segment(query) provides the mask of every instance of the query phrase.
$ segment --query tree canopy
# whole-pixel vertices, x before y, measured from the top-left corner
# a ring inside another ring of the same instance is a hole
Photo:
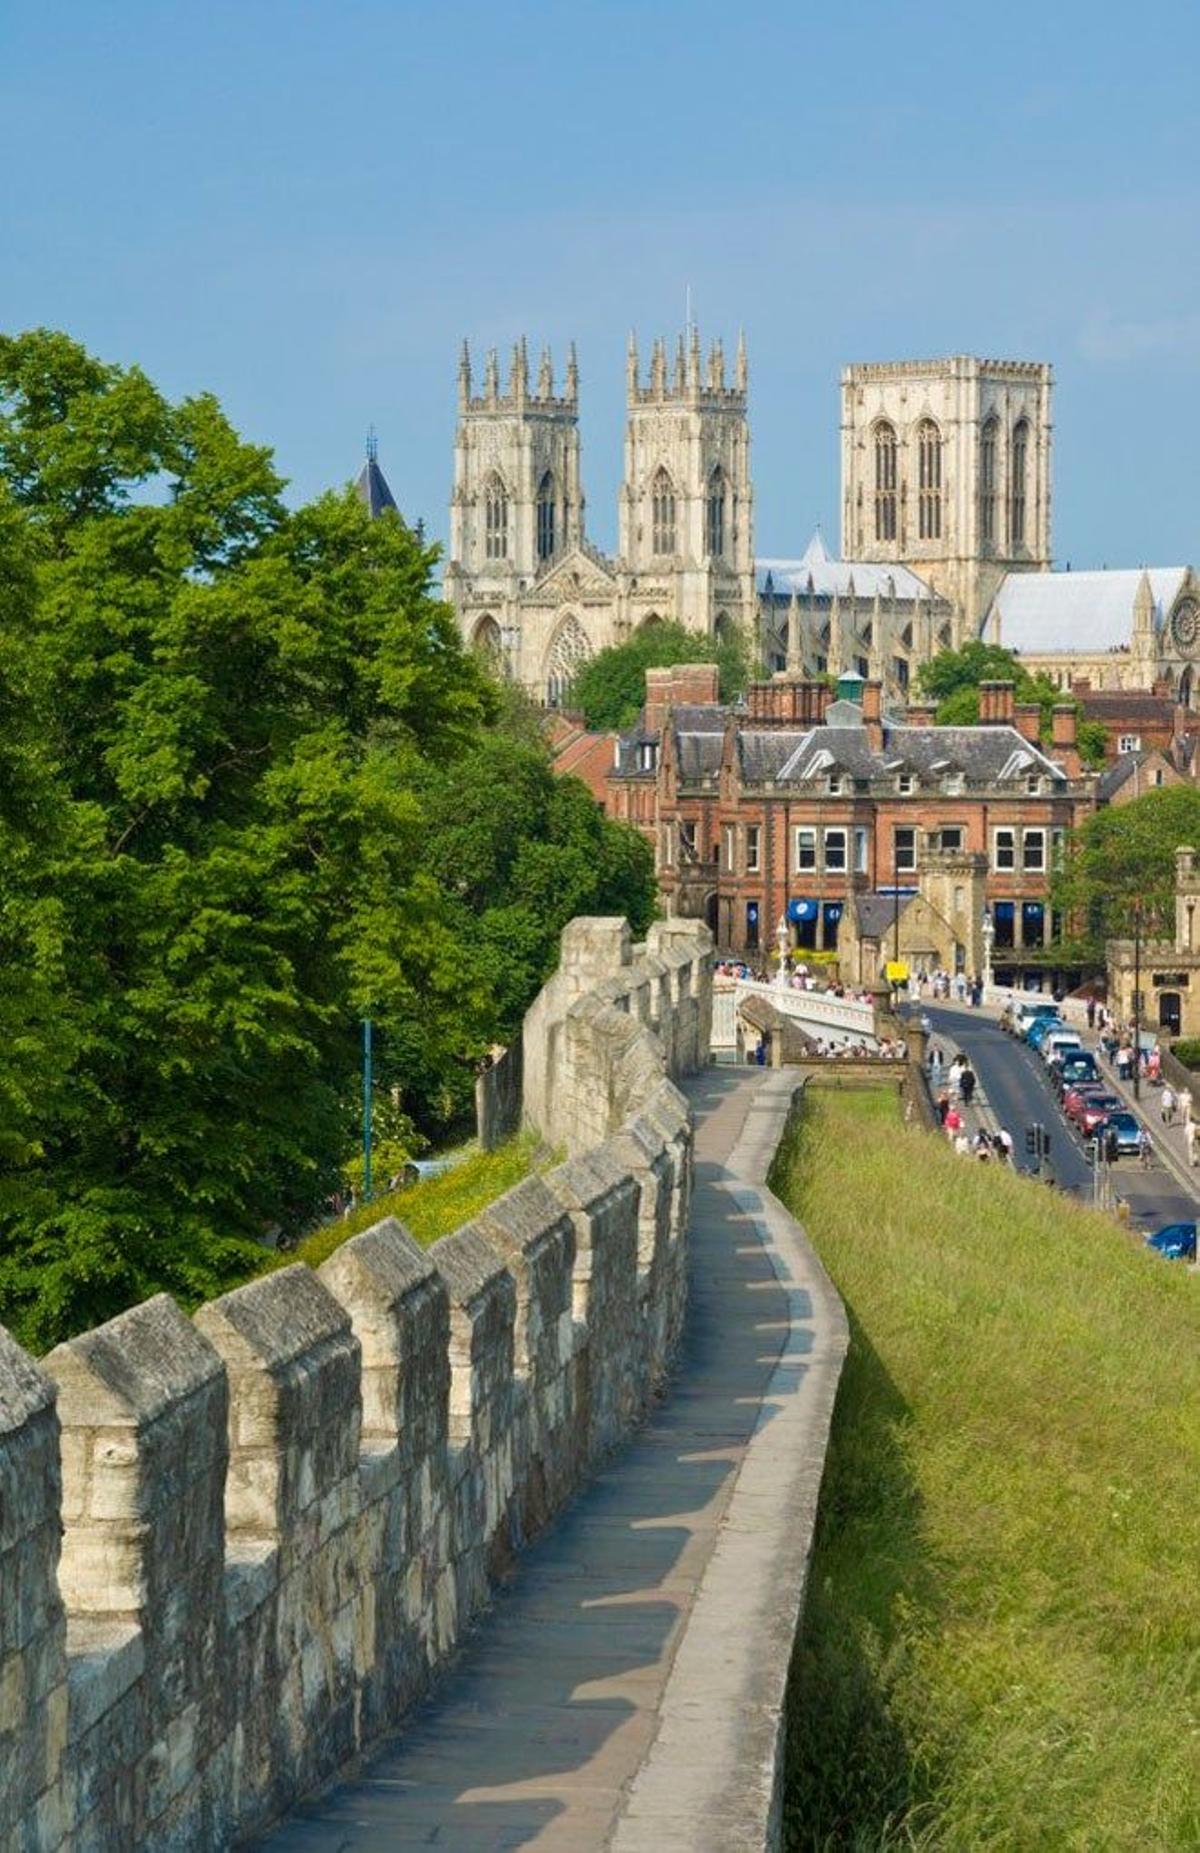
[[[1096,812],[1068,838],[1063,866],[1053,880],[1053,905],[1062,912],[1067,941],[1090,956],[1101,960],[1106,939],[1131,936],[1136,909],[1140,909],[1143,930],[1148,936],[1171,935],[1174,930],[1175,850],[1182,845],[1200,846],[1200,790],[1183,784],[1154,790],[1124,805],[1110,805]]]
[[[645,700],[645,670],[688,662],[711,662],[719,665],[719,690],[722,701],[735,701],[751,678],[753,653],[749,639],[738,629],[720,639],[692,631],[673,621],[655,621],[645,624],[627,641],[604,649],[579,669],[572,687],[572,703],[582,710],[588,728],[619,729],[633,724]]]
[[[1102,723],[1085,720],[1079,699],[1063,693],[1045,675],[1031,676],[1015,654],[1002,647],[975,639],[967,642],[958,651],[943,650],[918,670],[918,683],[924,695],[937,702],[936,722],[945,725],[969,725],[979,722],[979,684],[985,680],[1012,681],[1016,702],[1038,702],[1041,712],[1039,735],[1044,744],[1052,739],[1052,711],[1055,705],[1070,703],[1079,717],[1077,739],[1083,763],[1098,766],[1104,762],[1106,731]]]
[[[515,1022],[553,961],[553,937],[576,903],[648,912],[653,885],[640,839],[601,819],[584,787],[552,779],[545,750],[513,728],[494,731],[501,697],[429,587],[435,556],[394,513],[373,521],[349,490],[288,513],[268,451],[242,442],[209,396],[169,403],[138,370],[103,365],[61,334],[0,338],[0,938],[0,1318],[38,1347],[164,1287],[188,1303],[220,1290],[254,1263],[263,1231],[308,1220],[354,1148],[360,1017],[380,1025],[381,1080],[428,1132],[461,1106],[474,1059]]]

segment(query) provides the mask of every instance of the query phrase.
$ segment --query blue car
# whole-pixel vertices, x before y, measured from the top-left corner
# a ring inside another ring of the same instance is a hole
[[[1094,1136],[1104,1136],[1110,1130],[1116,1134],[1118,1156],[1139,1156],[1141,1127],[1135,1115],[1126,1109],[1110,1114],[1100,1127],[1094,1129]]]
[[[1165,1226],[1145,1238],[1146,1245],[1168,1259],[1182,1259],[1195,1261],[1197,1252],[1197,1226],[1195,1222],[1177,1222]]]
[[[1039,1049],[1044,1038],[1052,1029],[1060,1029],[1064,1026],[1058,1017],[1037,1017],[1030,1025],[1026,1033],[1026,1042],[1035,1049]]]

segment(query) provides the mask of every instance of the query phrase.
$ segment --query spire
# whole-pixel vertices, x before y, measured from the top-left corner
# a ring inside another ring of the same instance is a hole
[[[378,451],[378,442],[375,428],[372,423],[368,428],[366,440],[366,457],[369,463],[377,461]]]
[[[485,368],[485,397],[488,403],[494,406],[498,398],[499,389],[498,380],[498,362],[496,349],[488,350]]]
[[[515,400],[522,400],[526,396],[528,388],[528,359],[525,339],[523,335],[514,345],[510,377],[510,393]]]
[[[682,332],[678,339],[675,363],[674,391],[680,398],[684,395],[686,388],[686,361],[685,338]]]
[[[566,374],[566,398],[573,403],[577,403],[579,387],[578,367],[575,344],[573,340],[569,344]]]
[[[746,344],[744,330],[739,330],[735,364],[735,387],[740,393],[745,393],[748,388],[748,366]]]
[[[552,398],[554,390],[552,361],[549,347],[545,346],[542,351],[539,368],[537,393],[539,398],[544,399]]]
[[[1139,579],[1133,610],[1134,618],[1134,631],[1146,633],[1152,630],[1154,613],[1154,597],[1147,570],[1143,569]]]
[[[462,341],[458,372],[458,393],[460,410],[466,410],[471,391],[471,366],[468,343],[465,337]]]
[[[639,363],[636,333],[631,329],[628,339],[627,352],[627,387],[630,399],[637,393],[639,382]]]
[[[398,513],[397,505],[377,461],[378,447],[374,427],[370,426],[368,433],[366,448],[366,460],[355,483],[355,492],[372,519],[378,518],[384,511],[389,509]]]
[[[688,386],[690,391],[699,392],[701,380],[701,348],[698,328],[693,324],[691,329],[688,371]]]
[[[651,362],[651,387],[657,397],[663,397],[665,389],[666,363],[664,340],[660,337],[654,340]]]

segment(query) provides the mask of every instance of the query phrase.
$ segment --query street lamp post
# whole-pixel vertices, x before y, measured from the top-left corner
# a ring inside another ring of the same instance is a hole
[[[984,1001],[988,1002],[988,995],[993,984],[992,954],[995,929],[991,914],[985,905],[983,910],[982,927]]]
[[[366,1017],[363,1021],[362,1123],[363,1169],[363,1202],[370,1202],[373,1193],[372,1166],[373,1051],[372,1042],[372,1020]]]
[[[1133,1006],[1134,1046],[1134,1098],[1140,1100],[1141,1047],[1140,1040],[1141,1006],[1140,973],[1142,911],[1141,902],[1135,902],[1133,911],[1134,919],[1134,983]]]
[[[781,914],[776,931],[776,938],[779,955],[779,964],[775,982],[779,988],[786,988],[787,981],[786,970],[786,961],[790,938],[785,915]]]

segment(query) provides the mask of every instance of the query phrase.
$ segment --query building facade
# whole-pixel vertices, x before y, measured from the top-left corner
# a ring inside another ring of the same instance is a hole
[[[956,609],[955,647],[977,631],[1005,575],[1045,571],[1051,561],[1051,368],[1045,363],[954,357],[924,362],[869,363],[847,366],[842,376],[842,551],[848,558],[907,565]]]
[[[1032,675],[1043,674],[1065,691],[1085,682],[1089,693],[1155,691],[1185,708],[1195,706],[1200,672],[1200,575],[1190,566],[1066,572],[1006,579],[996,591],[984,622],[983,639],[1016,652]]]
[[[487,356],[482,391],[476,394],[467,348],[461,358],[449,561],[443,585],[468,643],[493,653],[508,672],[551,706],[562,705],[578,667],[600,649],[657,620],[672,620],[704,635],[719,635],[732,625],[755,627],[753,505],[747,412],[748,372],[744,342],[739,341],[730,379],[720,341],[704,356],[694,326],[669,360],[664,342],[656,340],[644,375],[632,336],[627,361],[627,411],[623,477],[619,498],[619,553],[607,557],[587,539],[578,429],[579,373],[572,348],[562,392],[557,392],[548,351],[532,381],[524,343],[518,342],[503,389],[495,353]]]
[[[676,689],[662,670],[638,727],[621,736],[609,780],[609,810],[642,828],[654,844],[660,891],[668,914],[707,919],[723,952],[765,957],[781,917],[796,949],[836,953],[845,909],[863,896],[885,897],[891,908],[924,891],[926,905],[967,922],[950,928],[964,971],[982,967],[982,903],[992,919],[995,976],[1004,982],[1045,961],[1055,933],[1050,897],[1051,874],[1065,834],[1094,808],[1094,783],[1080,776],[1073,707],[1055,710],[1055,742],[1049,754],[1037,743],[1037,706],[1013,705],[1011,684],[985,685],[983,721],[976,727],[935,727],[931,710],[912,706],[902,722],[886,713],[879,684],[867,682],[858,701],[833,697],[825,682],[781,679],[753,686],[745,710],[725,710],[694,680]]]

